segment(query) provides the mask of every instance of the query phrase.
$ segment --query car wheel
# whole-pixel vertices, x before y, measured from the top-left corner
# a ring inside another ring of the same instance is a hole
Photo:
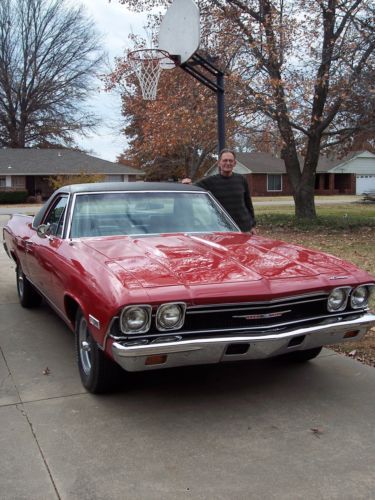
[[[296,351],[282,355],[281,358],[285,359],[286,361],[297,362],[306,362],[312,359],[313,359],[319,355],[322,349],[322,347],[317,347],[315,348],[308,349],[306,350]]]
[[[42,297],[36,290],[26,277],[24,274],[20,265],[17,265],[16,271],[17,289],[20,304],[26,308],[31,308],[36,307],[40,305],[42,301]]]
[[[83,386],[91,393],[103,393],[108,392],[114,388],[115,375],[121,372],[120,368],[111,360],[107,356],[98,346],[91,334],[88,327],[87,321],[81,310],[79,309],[76,316],[75,330],[76,350],[78,366],[79,372]]]

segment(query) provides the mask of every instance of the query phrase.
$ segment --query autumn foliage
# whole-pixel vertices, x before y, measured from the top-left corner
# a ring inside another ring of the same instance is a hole
[[[227,129],[228,142],[238,148],[270,147],[271,152],[278,148],[284,161],[293,192],[297,216],[301,218],[315,217],[314,192],[315,177],[319,156],[325,153],[344,152],[356,146],[373,140],[375,99],[374,85],[375,57],[374,2],[369,0],[200,0],[202,40],[199,51],[218,57],[218,62],[226,74],[226,116],[231,125]],[[168,156],[171,141],[177,146],[206,151],[214,147],[210,141],[214,123],[214,104],[207,117],[209,99],[201,85],[188,81],[190,77],[180,71],[179,76],[172,76],[172,72],[161,81],[159,101],[154,104],[159,112],[134,115],[132,132],[138,135],[139,144],[132,142],[132,148],[142,146],[148,139],[150,156],[161,153]],[[121,0],[125,5],[136,10],[150,9],[156,6],[167,6],[171,2],[152,0]],[[130,94],[124,98],[124,115],[133,110],[125,103]],[[202,137],[210,140],[203,145]]]
[[[213,155],[217,147],[217,125],[216,94],[185,73],[179,68],[163,71],[158,84],[157,99],[153,101],[146,101],[142,98],[139,83],[132,73],[126,58],[118,62],[115,70],[108,80],[108,87],[122,86],[122,111],[126,121],[124,132],[130,140],[130,147],[119,160],[125,162],[131,160],[132,166],[147,169],[149,179],[184,176],[195,177],[204,168],[208,168],[213,160]],[[228,117],[226,126],[229,135],[233,134],[234,122]]]

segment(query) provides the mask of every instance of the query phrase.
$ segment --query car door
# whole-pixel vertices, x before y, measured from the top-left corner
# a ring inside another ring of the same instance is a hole
[[[39,236],[36,231],[27,243],[26,256],[29,276],[33,284],[49,299],[53,302],[55,302],[52,283],[56,282],[54,275],[59,272],[59,259],[58,255],[59,249],[63,241],[62,238],[66,215],[66,210],[68,202],[68,194],[61,194],[51,203],[51,207],[47,212],[41,223],[49,226],[48,236],[44,237]]]

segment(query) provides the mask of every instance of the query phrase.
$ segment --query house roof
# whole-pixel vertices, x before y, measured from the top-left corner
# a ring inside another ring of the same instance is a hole
[[[251,152],[253,153],[237,153],[237,161],[241,163],[244,167],[248,169],[250,173],[258,173],[281,174],[286,173],[285,165],[283,160],[268,153]],[[317,169],[317,172],[327,172],[338,163],[324,157],[320,157]],[[304,160],[301,157],[300,160]]]
[[[234,171],[241,174],[285,174],[286,172],[284,161],[268,153],[254,152],[248,153],[236,153],[237,162]],[[345,157],[339,160],[332,160],[322,156],[320,157],[317,169],[317,173],[339,172],[343,165],[345,165],[357,158],[375,158],[375,155],[366,151],[360,152],[352,152]],[[218,171],[217,162],[205,173],[206,176],[216,174]]]
[[[0,175],[76,175],[81,173],[98,174],[145,175],[142,171],[131,167],[101,159],[76,150],[66,149],[36,149],[28,148],[20,149],[2,148],[0,151]]]
[[[237,161],[243,165],[253,173],[273,173],[277,174],[281,173],[285,173],[285,168],[283,160],[272,155],[268,153],[252,152],[254,153],[237,153]]]
[[[375,173],[375,155],[368,151],[357,151],[349,154],[345,157],[339,161],[335,162],[334,166],[329,172],[336,173],[345,173],[364,174]]]

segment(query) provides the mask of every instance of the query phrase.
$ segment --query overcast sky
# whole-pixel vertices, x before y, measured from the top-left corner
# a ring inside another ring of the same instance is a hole
[[[129,32],[145,34],[143,27],[146,22],[146,14],[130,12],[116,0],[112,0],[110,4],[108,0],[79,0],[85,7],[88,15],[92,18],[102,36],[104,47],[108,54],[111,65],[113,65],[114,58],[123,54],[127,45]],[[117,155],[121,153],[126,147],[126,138],[120,134],[121,124],[121,107],[120,96],[105,92],[98,81],[98,90],[93,99],[88,102],[95,113],[101,117],[101,123],[96,132],[88,138],[77,138],[78,145],[93,155],[111,161],[115,161]],[[77,0],[67,0],[77,5]]]

